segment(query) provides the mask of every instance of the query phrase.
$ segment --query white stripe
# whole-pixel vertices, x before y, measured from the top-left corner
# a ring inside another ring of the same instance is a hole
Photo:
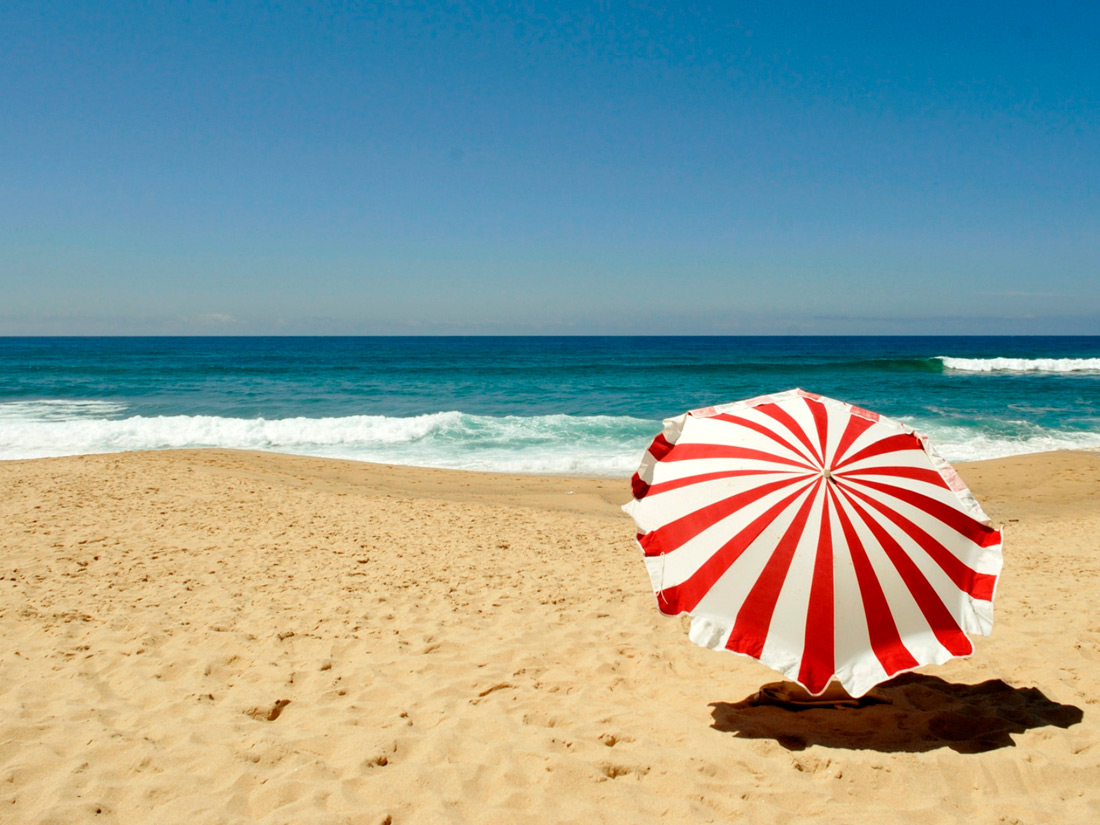
[[[700,419],[696,418],[689,419],[680,443],[711,444],[742,449],[751,449],[813,466],[812,458],[803,446],[781,425],[769,416],[754,410],[737,413],[740,417],[760,425],[794,447],[790,449],[762,433],[744,425],[711,418]],[[738,462],[749,459],[726,459],[732,467],[738,466]]]
[[[794,501],[776,518],[772,520],[722,576],[718,579],[699,603],[694,612],[703,615],[725,615],[735,618],[750,590],[754,586],[767,562],[775,552],[783,536],[787,531],[808,494],[808,490]]]
[[[803,474],[815,471],[809,469],[776,462],[746,459],[734,460],[726,458],[701,458],[700,459],[669,461],[662,462],[654,469],[653,478],[648,482],[651,486],[712,473],[732,471],[750,471],[756,473],[769,473]],[[761,475],[754,477],[767,481],[769,476]]]
[[[797,424],[804,438],[813,446],[813,450],[808,447],[784,425],[776,422],[776,429],[783,437],[796,445],[798,449],[811,458],[815,466],[820,465],[817,456],[821,451],[820,441],[817,431],[816,423],[809,405],[816,402],[804,400],[786,405],[781,408],[790,415]]]
[[[868,628],[868,620],[850,551],[844,538],[844,532],[834,508],[830,512],[834,543],[834,607],[835,613],[834,660],[837,664],[836,677],[851,695],[861,695],[888,676],[872,650]]]
[[[717,521],[676,549],[659,557],[647,557],[647,565],[655,558],[662,559],[662,575],[659,589],[664,589],[681,583],[689,578],[713,555],[732,538],[770,508],[799,489],[798,485],[791,485],[770,494],[735,511],[725,518]],[[771,537],[775,531],[774,522],[763,533]]]
[[[648,494],[632,511],[642,532],[648,532],[731,497],[753,491],[764,485],[801,477],[810,478],[803,471],[798,473],[783,473],[714,479],[690,484],[662,492]]]
[[[977,572],[998,575],[1004,562],[998,546],[985,548],[968,539],[943,522],[917,507],[887,494],[853,485],[857,489],[882,505],[904,517],[928,534],[964,564]],[[879,514],[880,523],[896,537],[904,535],[903,531],[884,515]],[[876,513],[876,509],[857,496],[853,496],[861,505]],[[919,554],[924,555],[924,550],[917,550]]]
[[[858,461],[846,464],[838,469],[838,474],[870,474],[879,468],[900,467],[930,471],[935,473],[939,478],[939,474],[929,461],[927,456],[923,450],[915,447],[883,454],[867,457]]]
[[[818,490],[808,517],[806,528],[799,540],[787,575],[782,585],[762,652],[761,661],[793,680],[797,680],[805,643],[808,609],[808,602],[813,580],[814,561],[817,549],[824,491],[823,484]]]
[[[882,418],[875,422],[860,434],[847,449],[840,460],[842,470],[847,470],[851,467],[861,466],[866,462],[881,464],[893,463],[896,457],[907,452],[917,452],[923,456],[924,451],[917,446],[921,443],[916,439],[912,442],[912,446],[903,446],[893,451],[867,458],[851,464],[847,463],[851,458],[867,448],[885,439],[899,435],[908,434],[916,435],[913,430],[891,419]]]
[[[920,663],[942,663],[953,656],[936,638],[918,603],[896,567],[863,520],[841,497],[842,506],[850,519],[864,549],[877,581],[883,592],[889,611],[904,645]],[[957,594],[959,590],[949,583],[949,594],[952,590]]]
[[[960,608],[964,601],[969,601],[969,597],[959,589],[938,564],[921,548],[919,544],[867,503],[856,498],[854,504],[860,508],[892,538],[896,541],[905,555],[909,558],[935,591],[940,599],[957,620],[961,614]],[[863,525],[863,520],[849,506],[847,510],[852,516],[854,524]],[[868,528],[864,543],[873,541],[876,547],[880,546]]]
[[[845,407],[834,404],[821,403],[826,413],[827,427],[825,459],[825,466],[829,467],[833,463],[840,440],[852,417],[850,411]]]

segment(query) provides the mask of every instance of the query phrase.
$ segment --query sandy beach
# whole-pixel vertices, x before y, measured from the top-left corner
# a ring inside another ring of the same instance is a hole
[[[883,702],[858,709],[789,710],[748,705],[749,696],[779,676],[753,661],[692,646],[678,621],[658,614],[629,519],[618,507],[630,497],[628,481],[468,474],[249,452],[212,450],[151,452],[0,462],[0,821],[14,823],[637,823],[660,822],[1089,823],[1100,821],[1100,613],[1100,454],[1058,452],[958,465],[961,474],[1005,536],[1005,571],[999,586],[993,636],[976,639],[976,656],[899,678],[878,690]]]

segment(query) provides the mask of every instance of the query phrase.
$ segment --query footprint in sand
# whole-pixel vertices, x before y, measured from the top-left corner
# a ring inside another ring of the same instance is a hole
[[[269,708],[254,707],[244,711],[245,714],[260,721],[274,721],[278,719],[284,709],[291,701],[284,699],[279,699]]]

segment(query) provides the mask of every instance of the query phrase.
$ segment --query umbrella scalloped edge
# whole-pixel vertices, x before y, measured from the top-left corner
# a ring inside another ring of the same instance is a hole
[[[653,483],[655,469],[681,438],[689,418],[709,418],[720,415],[732,415],[762,405],[783,403],[799,397],[818,402],[846,415],[863,418],[873,423],[884,423],[898,432],[909,434],[918,442],[930,465],[957,500],[960,512],[992,531],[989,544],[982,544],[995,562],[984,575],[994,577],[988,600],[963,593],[969,609],[956,618],[967,644],[964,650],[961,644],[952,652],[938,645],[921,645],[918,661],[909,666],[893,666],[887,675],[891,677],[930,664],[940,664],[952,658],[965,658],[974,651],[966,632],[989,636],[993,622],[993,600],[1001,563],[1001,533],[990,528],[990,520],[953,467],[933,448],[924,435],[904,423],[847,403],[795,388],[784,392],[758,396],[750,399],[696,409],[664,421],[662,430],[644,454],[633,480],[634,498],[622,508],[636,520],[640,547],[647,533],[660,525],[647,523],[649,517],[640,506]],[[800,677],[801,652],[774,650],[766,657],[736,650],[726,644],[734,625],[733,617],[717,616],[661,602],[665,586],[665,553],[646,553],[645,561],[660,611],[668,615],[689,615],[691,619],[689,637],[695,644],[717,650],[723,650],[760,661],[818,696],[828,688],[828,682],[815,688]],[[863,661],[856,659],[835,666],[833,677],[853,696],[861,696],[882,680],[881,671],[871,663],[870,651]]]

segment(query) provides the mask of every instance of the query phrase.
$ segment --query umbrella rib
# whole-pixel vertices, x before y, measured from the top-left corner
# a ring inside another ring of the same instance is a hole
[[[761,656],[778,600],[799,543],[805,531],[811,509],[823,483],[819,479],[803,502],[742,604],[736,616],[734,627],[726,644],[727,649],[757,658]]]
[[[847,503],[872,533],[903,581],[932,631],[941,644],[954,656],[969,656],[973,651],[973,644],[962,630],[936,590],[913,560],[877,519],[855,501],[846,490],[840,490]]]
[[[658,602],[661,612],[670,615],[692,612],[707,593],[769,525],[801,495],[805,493],[814,484],[818,484],[819,480],[796,490],[758,516],[715,551],[686,580],[658,592]]]
[[[888,675],[916,667],[920,664],[913,656],[902,641],[888,603],[869,558],[849,516],[834,489],[830,490],[853,565],[864,610],[869,640],[874,654]]]
[[[856,489],[839,485],[842,490],[857,497],[885,516],[917,543],[959,589],[976,599],[984,601],[992,601],[997,575],[975,571],[942,544],[915,523],[868,495]]]

